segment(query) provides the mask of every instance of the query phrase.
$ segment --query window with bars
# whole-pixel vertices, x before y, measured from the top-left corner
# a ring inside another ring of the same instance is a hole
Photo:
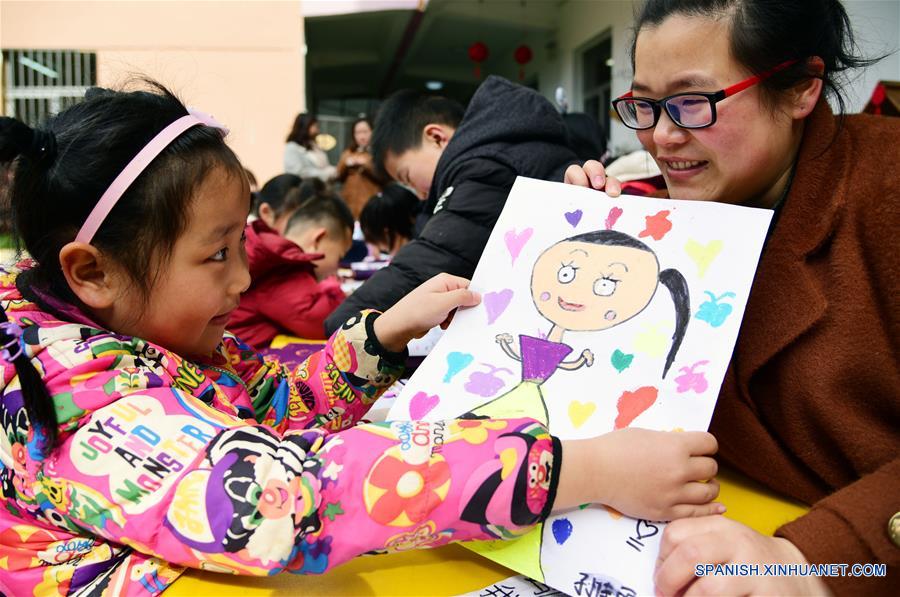
[[[3,50],[5,91],[4,96],[6,114],[17,118],[34,127],[50,115],[82,100],[86,89],[96,84],[96,54],[71,50]]]

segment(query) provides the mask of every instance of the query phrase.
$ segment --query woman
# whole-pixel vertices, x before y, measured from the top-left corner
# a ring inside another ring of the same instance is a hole
[[[724,202],[774,209],[775,215],[730,368],[721,391],[711,430],[719,440],[721,457],[747,475],[812,506],[808,514],[779,528],[771,538],[720,516],[672,522],[662,541],[655,580],[661,594],[822,594],[899,594],[900,536],[888,528],[900,508],[900,372],[896,343],[900,337],[898,256],[900,120],[862,115],[835,117],[823,95],[827,89],[843,108],[836,77],[844,70],[870,64],[856,56],[849,20],[839,1],[779,2],[760,0],[649,0],[638,18],[633,53],[634,78],[631,92],[614,102],[617,111],[659,165],[672,198]],[[874,578],[806,576],[694,576],[697,563],[887,563],[887,576]],[[594,160],[567,170],[566,182],[619,194],[622,186]]]
[[[372,132],[372,125],[368,118],[362,117],[355,121],[351,129],[351,138],[347,148],[341,155],[337,168],[337,177],[343,184],[341,195],[350,208],[355,220],[358,220],[361,212],[368,199],[380,191],[382,187],[372,165],[372,158],[369,152],[369,144]]]
[[[326,183],[336,176],[336,168],[330,164],[326,153],[316,143],[316,136],[320,133],[317,119],[314,115],[307,113],[301,113],[296,118],[291,131],[287,138],[284,156],[284,172],[304,178],[317,178]]]

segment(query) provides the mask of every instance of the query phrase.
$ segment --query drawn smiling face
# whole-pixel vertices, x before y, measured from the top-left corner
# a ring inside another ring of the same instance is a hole
[[[535,263],[531,280],[532,297],[540,314],[553,323],[567,330],[578,331],[591,331],[607,329],[630,319],[643,310],[651,300],[658,284],[659,264],[653,252],[629,247],[573,241],[562,241],[545,250]]]

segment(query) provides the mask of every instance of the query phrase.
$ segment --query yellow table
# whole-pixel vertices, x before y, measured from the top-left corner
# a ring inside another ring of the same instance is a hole
[[[475,554],[459,545],[452,545],[441,548],[387,555],[361,557],[321,576],[303,576],[284,574],[268,577],[240,577],[190,570],[166,592],[167,597],[232,596],[250,597],[276,595],[388,595],[392,596],[433,595],[456,595],[485,587],[517,573]],[[727,516],[745,524],[764,534],[771,535],[777,527],[805,513],[807,506],[781,498],[750,480],[726,469],[717,476],[721,487],[720,499],[728,508]]]

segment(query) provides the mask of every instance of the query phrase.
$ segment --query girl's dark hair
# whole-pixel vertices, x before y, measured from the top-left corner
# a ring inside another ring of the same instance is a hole
[[[13,176],[10,197],[17,247],[26,249],[36,264],[19,276],[19,286],[32,287],[86,311],[66,282],[58,259],[61,248],[72,240],[103,193],[125,166],[161,130],[188,112],[174,94],[155,82],[145,81],[148,91],[114,91],[92,87],[85,95],[85,100],[60,113],[35,130],[13,118],[0,118],[0,162],[11,162]],[[216,128],[195,125],[179,136],[160,153],[121,196],[90,243],[121,265],[145,302],[176,241],[185,228],[191,199],[212,169],[222,167],[232,176],[243,177],[243,168]],[[32,420],[43,426],[52,446],[56,428],[53,410],[42,383],[25,383],[32,377],[23,371],[32,366],[30,361],[14,360]]]
[[[365,123],[369,126],[370,130],[374,130],[372,122],[368,117],[363,116],[356,119],[350,128],[349,138],[347,146],[351,151],[356,151],[360,148],[355,138],[355,130],[356,126],[360,123]]]
[[[260,190],[254,205],[253,211],[255,215],[259,216],[259,206],[263,203],[268,203],[277,217],[281,215],[286,211],[285,206],[285,200],[291,190],[300,186],[303,181],[299,176],[284,173],[277,175],[266,182]]]
[[[676,317],[675,328],[672,338],[673,342],[667,355],[662,377],[665,378],[683,341],[690,318],[690,302],[689,291],[686,280],[677,269],[667,269],[660,272],[659,280],[669,291],[674,304]],[[621,246],[646,251],[655,256],[655,252],[646,244],[631,236],[618,231],[608,230],[598,230],[570,237],[563,242],[582,242],[610,246]]]
[[[422,203],[415,194],[400,184],[393,183],[388,185],[379,193],[370,198],[360,214],[360,225],[366,241],[373,244],[383,243],[392,247],[398,237],[409,239],[414,238],[414,224]]]
[[[634,69],[634,52],[638,34],[643,28],[657,26],[672,14],[713,18],[729,18],[731,23],[731,51],[735,59],[754,74],[760,74],[794,58],[796,63],[761,82],[768,104],[773,105],[780,94],[807,79],[820,76],[810,69],[807,59],[816,55],[824,61],[824,72],[821,77],[826,91],[834,96],[842,113],[846,107],[842,88],[842,73],[847,70],[867,66],[882,58],[866,59],[859,55],[850,20],[840,0],[647,0],[636,16],[635,33],[631,53]]]
[[[318,122],[316,116],[310,113],[300,113],[295,119],[292,129],[287,137],[286,142],[293,142],[308,149],[312,148],[314,140],[310,135],[309,131],[313,124]]]

